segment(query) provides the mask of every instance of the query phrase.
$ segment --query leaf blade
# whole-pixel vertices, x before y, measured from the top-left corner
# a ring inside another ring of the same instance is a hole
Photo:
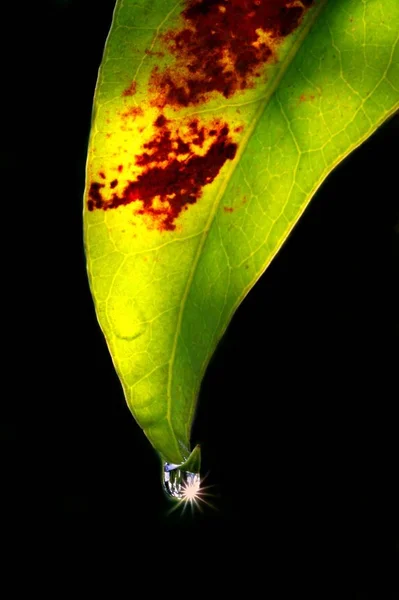
[[[114,216],[85,212],[86,242],[90,279],[100,323],[105,334],[131,410],[156,448],[171,462],[181,462],[188,456],[190,427],[201,380],[211,355],[237,307],[278,251],[328,172],[395,110],[398,104],[395,86],[390,90],[378,88],[394,72],[396,45],[392,43],[388,60],[385,50],[385,69],[382,76],[381,59],[376,68],[377,80],[369,69],[359,84],[357,75],[361,61],[355,44],[366,23],[382,21],[384,16],[379,2],[355,2],[318,3],[310,14],[316,24],[310,32],[310,18],[285,47],[279,62],[269,67],[266,100],[256,98],[257,90],[249,90],[249,101],[239,105],[245,126],[234,161],[228,163],[208,194],[204,193],[194,219],[184,215],[186,228],[162,238],[157,234],[138,234],[139,244],[121,240],[120,233],[127,221]],[[209,113],[224,112],[227,121],[233,123],[238,102],[211,102],[205,104]],[[162,326],[151,326],[151,336],[155,330],[156,344],[139,345],[149,336],[147,323],[160,319]],[[398,9],[391,2],[390,23],[390,40],[398,17]],[[151,290],[146,297],[151,300],[151,311],[139,303],[148,286]],[[89,229],[97,226],[102,232],[97,246]],[[152,253],[151,268],[143,263],[137,268],[137,260]],[[256,164],[267,164],[254,180],[250,178]],[[366,95],[355,89],[366,81],[371,86]],[[142,47],[156,48],[157,35],[151,42],[146,37]],[[349,35],[344,28],[357,21],[358,30]],[[127,89],[125,75],[119,80],[119,92]],[[354,71],[344,52],[352,51],[352,63],[358,63]],[[384,111],[375,103],[379,93],[385,104]],[[166,15],[168,21],[181,5],[175,5]],[[100,77],[97,101],[105,86]],[[320,56],[329,67],[320,69]],[[115,11],[114,21],[117,25],[121,12]],[[143,286],[133,290],[129,281]],[[147,352],[147,357],[142,360],[138,356]],[[148,8],[149,3],[142,1],[141,6]],[[156,302],[161,293],[163,302]],[[332,93],[324,92],[333,86]]]

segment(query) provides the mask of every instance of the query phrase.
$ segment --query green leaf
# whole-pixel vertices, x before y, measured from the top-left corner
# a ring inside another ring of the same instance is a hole
[[[131,411],[157,451],[170,463],[183,463],[190,455],[190,431],[200,384],[209,361],[235,310],[277,253],[323,180],[339,162],[374,132],[379,125],[399,108],[399,3],[395,0],[322,0],[290,3],[286,0],[188,0],[184,3],[166,0],[125,0],[117,2],[98,78],[88,156],[84,217],[88,273],[97,313]]]

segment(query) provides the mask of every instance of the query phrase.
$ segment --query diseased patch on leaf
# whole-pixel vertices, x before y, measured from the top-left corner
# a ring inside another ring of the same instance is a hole
[[[311,94],[307,96],[308,95],[302,94],[301,94],[299,98],[299,102],[304,103],[302,102],[312,101],[315,99],[315,95]]]
[[[143,153],[135,157],[135,164],[141,167],[141,172],[134,181],[130,182],[120,193],[105,194],[105,184],[93,181],[89,190],[88,210],[101,209],[108,210],[135,202],[139,204],[134,213],[151,217],[151,221],[161,230],[174,230],[176,219],[182,211],[187,209],[190,204],[194,204],[201,196],[203,187],[213,181],[226,161],[234,158],[238,147],[231,138],[228,125],[222,121],[212,120],[211,125],[214,134],[210,136],[206,127],[199,123],[199,119],[190,119],[188,124],[173,128],[164,115],[160,115],[154,122],[155,133],[152,139],[143,145]],[[114,189],[119,181],[113,180],[109,187]]]
[[[197,105],[206,101],[214,91],[229,99],[237,92],[253,87],[255,78],[260,76],[262,69],[269,59],[273,57],[278,43],[298,27],[305,10],[313,4],[313,0],[308,0],[304,2],[289,0],[191,0],[182,14],[184,26],[178,30],[169,31],[162,36],[163,41],[175,59],[174,64],[164,70],[154,67],[150,82],[150,89],[153,93],[153,105],[163,108],[168,105],[176,108]]]
[[[121,95],[125,97],[132,96],[136,93],[137,85],[136,81],[133,81],[128,88],[126,88]]]
[[[132,117],[133,119],[143,115],[144,113],[143,109],[141,107],[137,106],[133,106],[129,107],[121,113],[120,113],[122,118],[126,119],[127,118]]]
[[[255,86],[256,78],[262,76],[266,63],[275,57],[275,51],[281,41],[298,27],[306,10],[313,4],[313,0],[188,0],[180,16],[180,27],[171,29],[159,36],[163,51],[145,50],[146,56],[162,58],[166,53],[173,59],[170,65],[163,68],[155,65],[151,72],[146,93],[147,107],[126,105],[137,90],[137,82],[133,81],[122,93],[123,107],[117,114],[122,121],[120,127],[122,132],[143,138],[140,151],[116,168],[107,169],[105,164],[101,166],[100,180],[92,179],[89,189],[87,205],[89,211],[117,209],[122,206],[132,205],[134,214],[142,217],[147,227],[161,231],[173,231],[180,214],[200,199],[205,186],[213,182],[226,162],[235,159],[238,147],[238,135],[243,129],[242,125],[221,119],[209,120],[182,116],[178,119],[168,119],[169,113],[177,113],[190,107],[201,107],[213,97],[221,96],[227,99]],[[147,117],[146,110],[153,124],[135,122],[138,118]],[[123,174],[124,179],[115,179],[115,170]],[[129,152],[126,147],[119,150],[125,153]]]

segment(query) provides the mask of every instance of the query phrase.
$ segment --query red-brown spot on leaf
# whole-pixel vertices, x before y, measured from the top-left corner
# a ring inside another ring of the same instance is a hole
[[[132,82],[129,87],[125,89],[122,93],[122,96],[125,97],[133,96],[136,92],[137,88],[137,84],[136,81],[132,81]]]
[[[174,230],[176,226],[175,221],[182,211],[187,209],[189,205],[196,203],[203,193],[203,188],[214,180],[227,160],[234,160],[237,147],[230,135],[228,124],[216,121],[212,122],[212,129],[218,133],[211,138],[205,153],[199,154],[196,150],[197,145],[196,140],[202,134],[206,137],[205,125],[200,127],[196,120],[191,120],[187,128],[188,132],[183,139],[178,130],[170,130],[167,119],[165,124],[156,130],[153,137],[143,145],[143,152],[135,157],[135,164],[143,169],[134,181],[129,181],[119,195],[115,193],[108,199],[102,193],[103,184],[93,182],[89,191],[88,209],[100,208],[106,210],[139,202],[135,214],[143,215],[150,219],[159,230]]]
[[[301,102],[312,101],[315,99],[315,95],[312,94],[308,96],[304,95],[306,94],[301,94],[299,98],[300,103]]]
[[[263,67],[274,55],[275,49],[279,42],[298,27],[305,11],[313,4],[313,0],[307,0],[301,5],[290,0],[230,0],[227,4],[226,0],[187,0],[186,8],[182,13],[183,23],[181,28],[169,31],[161,36],[162,41],[176,60],[174,64],[162,70],[157,66],[151,71],[150,88],[153,93],[153,105],[163,108],[167,105],[177,108],[198,104],[207,100],[210,94],[217,93],[229,98],[237,92],[253,87],[255,78],[260,75]]]
[[[103,201],[101,191],[102,188],[104,188],[104,184],[101,184],[97,182],[93,182],[90,187],[89,192],[89,197],[88,206],[89,210],[94,210],[94,208],[102,208]]]
[[[138,106],[133,106],[128,108],[120,114],[124,118],[128,118],[130,117],[134,119],[135,118],[144,114],[144,112],[142,108]]]
[[[146,48],[145,53],[148,56],[164,57],[164,53],[160,51],[155,51],[147,49]]]
[[[154,126],[158,128],[163,127],[167,122],[167,120],[165,116],[161,114],[161,115],[158,116],[154,123]]]

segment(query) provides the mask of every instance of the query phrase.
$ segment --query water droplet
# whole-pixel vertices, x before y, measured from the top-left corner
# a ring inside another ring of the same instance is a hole
[[[163,472],[163,485],[167,495],[174,499],[183,500],[192,500],[197,496],[200,488],[200,474],[183,469],[184,465],[178,465],[165,462]]]

